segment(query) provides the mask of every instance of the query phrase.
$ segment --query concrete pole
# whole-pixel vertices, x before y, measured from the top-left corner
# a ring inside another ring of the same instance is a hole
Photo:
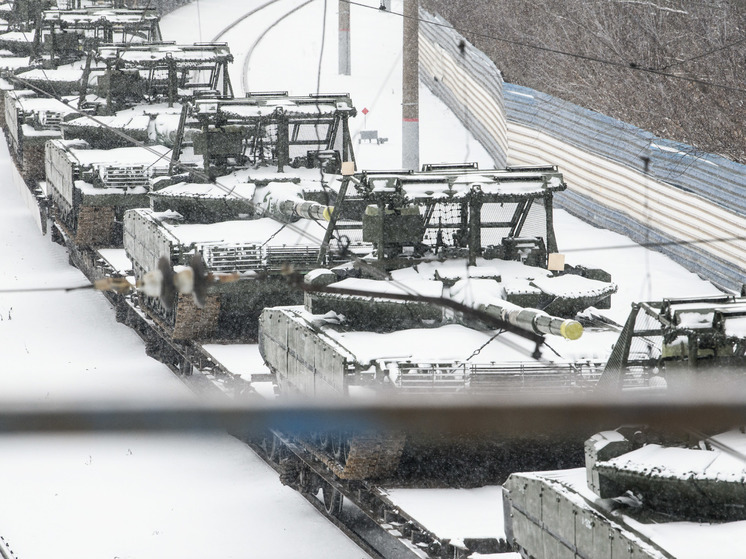
[[[419,53],[418,38],[419,23],[418,16],[418,6],[419,0],[404,0],[403,37],[403,77],[402,100],[402,165],[403,169],[419,170],[419,98],[418,91],[419,87],[418,68]]]
[[[338,57],[338,71],[340,75],[351,75],[351,56],[350,33],[350,2],[343,0],[339,0],[339,34]]]

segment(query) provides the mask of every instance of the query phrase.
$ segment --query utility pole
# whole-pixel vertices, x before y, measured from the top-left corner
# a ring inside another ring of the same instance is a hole
[[[339,34],[338,57],[338,73],[341,75],[351,75],[351,57],[350,34],[350,3],[346,0],[339,0]]]
[[[419,56],[418,33],[419,29],[418,8],[419,0],[404,0],[403,23],[403,71],[402,104],[402,168],[414,170],[419,170],[419,87],[418,66]]]

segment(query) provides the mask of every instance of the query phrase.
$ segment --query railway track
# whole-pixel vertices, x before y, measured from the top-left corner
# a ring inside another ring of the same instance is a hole
[[[441,539],[391,501],[382,487],[369,481],[347,481],[338,478],[330,465],[334,460],[333,455],[323,456],[313,442],[271,430],[262,439],[249,438],[241,433],[229,433],[246,444],[277,472],[282,483],[295,489],[324,516],[354,541],[369,555],[376,558],[442,558],[464,559],[477,550],[493,552],[508,551],[507,544],[496,540],[471,540],[467,546]],[[108,291],[104,295],[116,312],[117,320],[132,328],[144,342],[146,353],[165,364],[195,393],[202,396],[234,398],[260,398],[249,381],[235,374],[215,359],[196,341],[172,341],[166,329],[138,306],[136,295],[123,295]],[[75,246],[64,228],[55,222],[52,226],[58,240],[68,248],[71,264],[80,269],[91,282],[117,273],[97,251]]]
[[[272,21],[258,36],[251,45],[243,59],[240,82],[242,85],[244,93],[249,92],[249,69],[251,58],[256,48],[269,32],[284,20],[306,6],[312,3],[315,0],[305,0],[300,4],[291,6],[281,15]],[[227,34],[233,30],[240,24],[244,22],[250,17],[267,10],[282,3],[289,3],[288,0],[271,0],[257,7],[238,17],[230,24],[217,33],[212,40],[214,42],[223,40]]]

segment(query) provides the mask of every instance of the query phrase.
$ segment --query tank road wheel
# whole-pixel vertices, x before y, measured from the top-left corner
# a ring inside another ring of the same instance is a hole
[[[324,506],[326,511],[330,516],[339,517],[342,511],[343,499],[343,494],[329,484],[324,484],[322,488]]]
[[[349,455],[350,445],[347,436],[341,432],[336,432],[331,434],[331,442],[332,452],[336,460],[343,465],[345,464]]]

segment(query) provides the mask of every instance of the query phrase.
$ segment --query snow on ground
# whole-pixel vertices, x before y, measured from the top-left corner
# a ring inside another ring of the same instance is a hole
[[[386,489],[390,500],[426,526],[440,538],[455,540],[465,537],[505,539],[502,502],[502,489],[498,485],[479,488],[412,489],[402,488]]]
[[[715,286],[679,265],[663,254],[641,247],[620,234],[593,227],[562,210],[556,210],[554,214],[554,225],[557,236],[559,251],[566,254],[567,263],[602,268],[611,274],[613,280],[618,286],[618,292],[612,296],[612,309],[600,313],[622,324],[628,316],[632,302],[660,300],[664,298],[687,297],[722,294]],[[610,249],[607,247],[629,247]]]
[[[222,435],[142,435],[116,434],[63,436],[0,436],[0,492],[11,505],[0,508],[0,533],[20,557],[57,557],[74,553],[76,557],[244,557],[248,556],[361,557],[362,553],[291,490],[280,485],[276,475],[239,442]],[[114,312],[100,295],[86,290],[67,293],[0,294],[0,337],[3,341],[3,365],[0,369],[0,390],[4,397],[58,401],[89,396],[179,401],[193,397],[164,366],[146,357],[141,339],[114,320]],[[389,142],[356,144],[359,169],[400,168],[401,17],[352,5],[353,77],[336,76],[336,4],[328,3],[320,92],[349,91],[358,109],[370,110],[351,122],[353,134],[374,129]],[[666,259],[642,249],[613,252],[601,247],[629,242],[613,234],[593,229],[559,211],[555,220],[561,249],[599,247],[593,252],[572,252],[567,259],[608,269],[622,288],[611,311],[615,319],[622,321],[632,300],[709,292],[713,289]],[[287,19],[252,50],[248,90],[283,90],[303,95],[316,91],[321,36],[323,3],[317,0]],[[0,182],[0,244],[3,256],[0,287],[84,284],[84,277],[68,265],[66,251],[40,236],[9,180]],[[421,162],[475,161],[487,168],[492,161],[442,104],[421,86]],[[163,18],[164,38],[187,42],[213,40],[229,21],[259,6],[262,0],[199,0]],[[241,95],[243,59],[277,8],[219,37],[229,42],[236,59],[232,69],[235,91]],[[240,348],[211,347],[218,360],[232,362],[241,374],[255,372],[256,346]],[[471,507],[485,517],[501,512],[501,503],[491,498]],[[407,505],[416,510],[433,502],[425,493],[414,494]],[[0,154],[0,172],[8,179],[12,170],[4,145]],[[431,490],[447,505],[460,512],[446,490]],[[448,521],[442,528],[457,535],[456,525]],[[299,5],[301,0],[289,0],[281,5]],[[393,1],[394,11],[400,11],[401,1]]]

